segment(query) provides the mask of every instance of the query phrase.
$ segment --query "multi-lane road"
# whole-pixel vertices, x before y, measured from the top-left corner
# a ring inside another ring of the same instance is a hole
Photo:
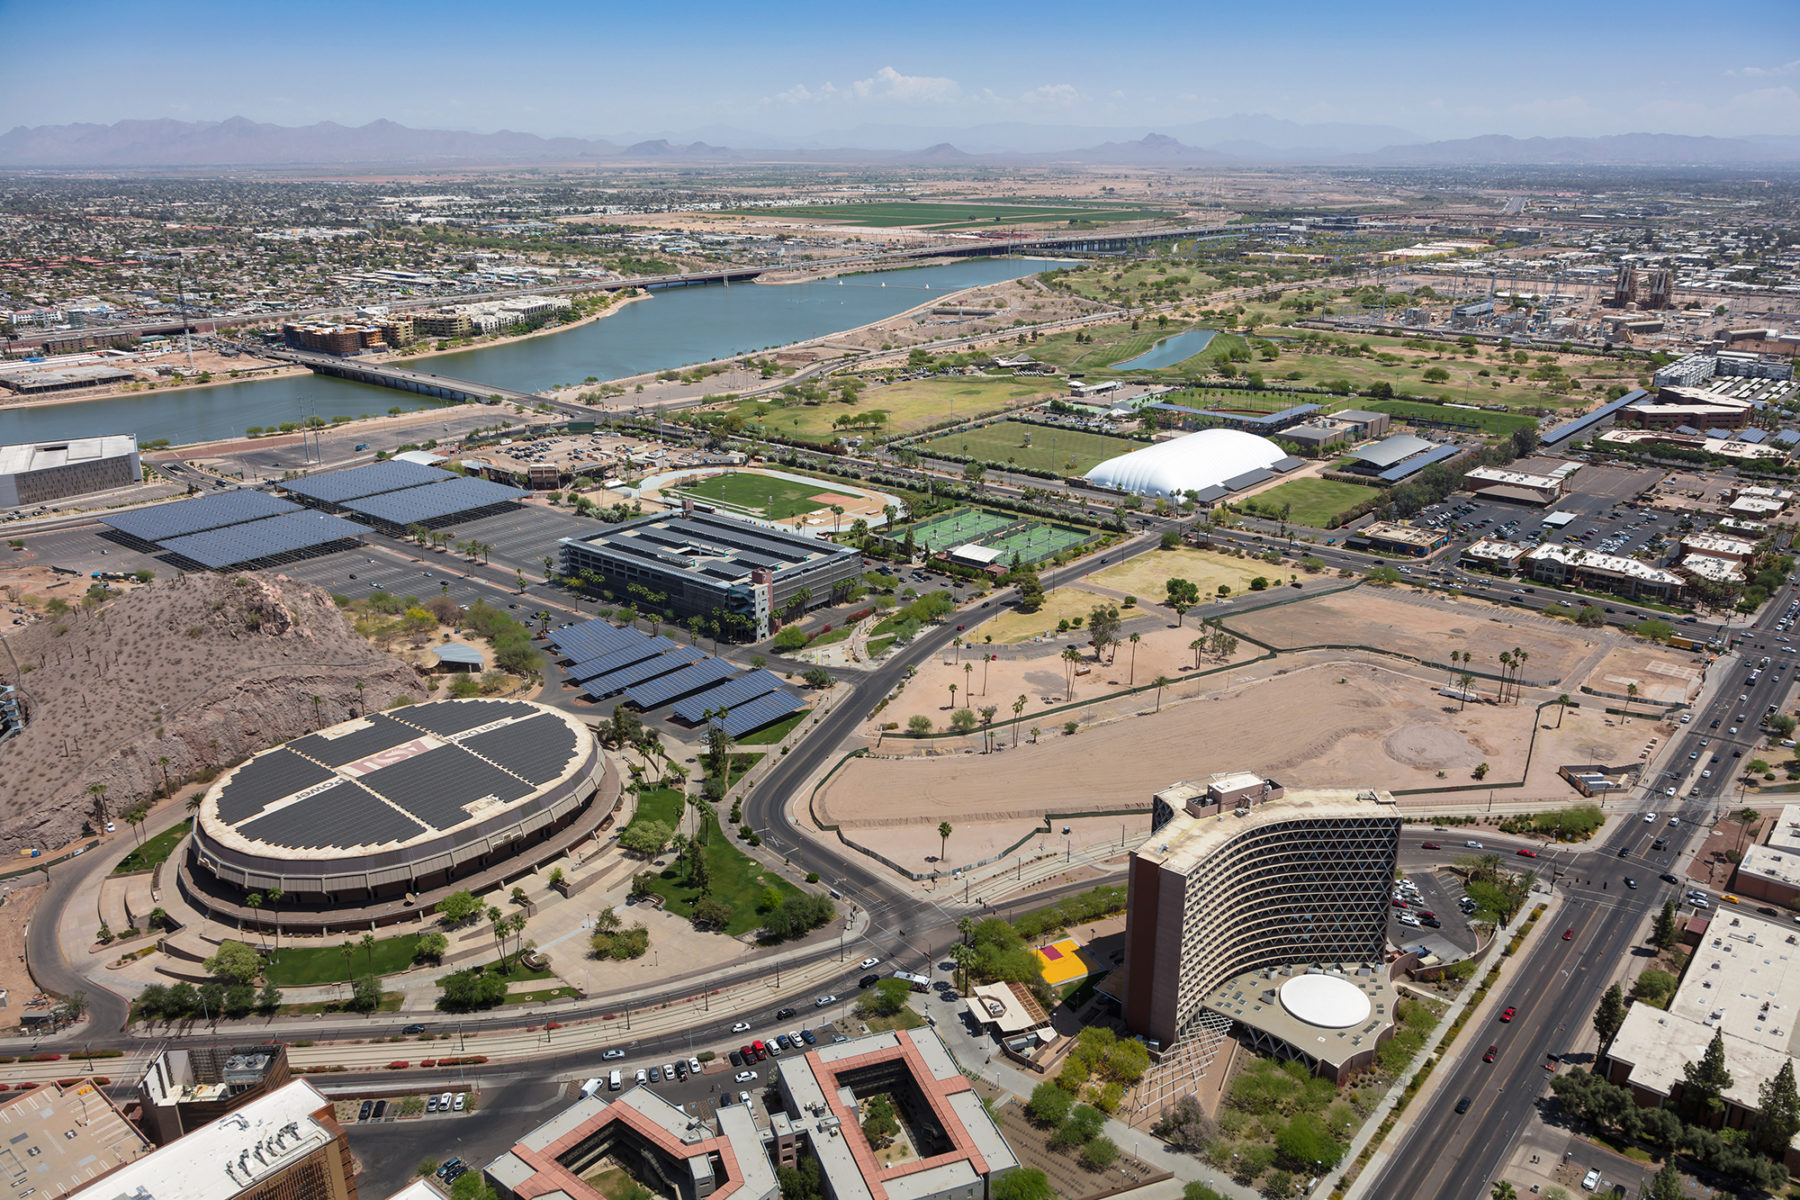
[[[1748,668],[1728,656],[1716,661],[1711,670],[1727,674],[1708,683],[1709,698],[1668,748],[1668,767],[1681,775],[1680,782],[1657,780],[1634,792],[1633,819],[1624,820],[1556,886],[1561,898],[1536,927],[1487,1008],[1518,1007],[1518,1016],[1505,1025],[1486,1013],[1464,1030],[1389,1158],[1376,1179],[1358,1190],[1366,1197],[1407,1197],[1416,1200],[1478,1200],[1488,1195],[1516,1140],[1549,1092],[1549,1055],[1563,1053],[1581,1035],[1602,995],[1640,938],[1645,918],[1671,897],[1678,902],[1689,884],[1669,885],[1658,876],[1675,873],[1692,841],[1705,836],[1705,825],[1737,794],[1737,780],[1766,706],[1785,699],[1798,655],[1782,653],[1773,627],[1797,592],[1790,586],[1774,597],[1755,626],[1744,632],[1743,662],[1790,660],[1778,677],[1766,669],[1755,683],[1748,683]],[[1464,1095],[1472,1099],[1467,1113],[1457,1114],[1454,1107]],[[1499,1048],[1494,1064],[1482,1061],[1489,1044]],[[1656,834],[1668,838],[1664,851],[1651,850]],[[1722,753],[1721,763],[1705,767],[1714,752]],[[1624,886],[1627,875],[1639,882],[1636,890]],[[1674,799],[1663,792],[1669,785],[1678,788]],[[1655,814],[1648,823],[1636,814]]]

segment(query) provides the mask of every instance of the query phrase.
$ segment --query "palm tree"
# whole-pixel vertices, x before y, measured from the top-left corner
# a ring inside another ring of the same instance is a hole
[[[1627,720],[1629,719],[1630,711],[1630,701],[1635,700],[1639,693],[1639,689],[1637,683],[1628,683],[1627,688],[1628,703],[1627,710]]]
[[[1465,671],[1457,676],[1457,682],[1459,697],[1459,712],[1466,708],[1467,699],[1476,677],[1470,672]]]
[[[834,504],[828,507],[834,517],[834,524],[833,535],[836,536],[839,530],[840,519],[846,510],[840,505]]]
[[[1509,672],[1512,660],[1509,652],[1501,651],[1498,657],[1501,670],[1498,700],[1501,704],[1505,702]]]
[[[1019,733],[1018,722],[1027,703],[1027,695],[1021,694],[1013,703],[1011,707],[1015,717],[1012,729],[1012,744],[1016,749]]]
[[[1564,717],[1568,708],[1572,704],[1572,699],[1568,694],[1564,693],[1559,696],[1556,703],[1559,709],[1559,716],[1557,728],[1560,729]]]
[[[975,694],[973,690],[972,681],[973,663],[965,663],[963,666],[965,677],[965,695],[971,697]]]
[[[1755,809],[1748,806],[1731,814],[1730,820],[1740,824],[1739,849],[1741,853],[1744,837],[1761,821],[1761,814]]]
[[[956,942],[950,947],[948,953],[956,968],[958,987],[966,989],[968,969],[973,965],[977,958],[977,953],[974,947],[964,942]]]
[[[158,764],[163,776],[163,789],[165,794],[170,793],[170,788],[168,778],[167,768],[171,760],[168,756],[159,756],[157,760]]]
[[[1034,726],[1028,730],[1031,743],[1036,744],[1041,733],[1041,728]]]
[[[949,685],[950,701],[949,706],[953,711],[955,707],[955,696],[958,690],[958,685],[953,682]]]
[[[96,828],[102,828],[106,822],[107,810],[103,795],[108,789],[108,785],[95,783],[88,786],[87,793],[94,798],[91,803],[96,819]]]
[[[991,728],[993,720],[997,712],[997,706],[985,706],[979,710],[984,738],[984,753],[989,752],[993,747],[993,733]]]
[[[1160,712],[1160,699],[1162,690],[1171,682],[1166,676],[1158,675],[1152,684],[1156,689],[1156,712]]]
[[[1075,667],[1080,663],[1080,653],[1074,646],[1068,646],[1062,651],[1061,658],[1064,662],[1068,697],[1073,700],[1074,693],[1073,674]]]
[[[1204,637],[1199,637],[1190,642],[1188,648],[1194,652],[1195,660],[1195,669],[1198,670],[1200,663],[1200,657],[1202,652],[1206,645],[1207,639]]]
[[[275,923],[275,952],[278,957],[279,951],[280,918],[279,903],[284,897],[284,891],[279,887],[271,887],[266,894],[266,900],[272,906]]]
[[[363,706],[363,696],[366,685],[365,681],[357,680],[354,685],[358,693],[358,703],[359,715],[366,714],[366,710]]]
[[[140,846],[142,840],[138,833],[139,828],[145,819],[145,815],[142,809],[138,808],[125,814],[124,819],[132,828],[134,835],[134,839]]]
[[[315,711],[315,724],[320,723],[322,719],[320,713],[322,702],[322,696],[314,694],[310,698]]]
[[[955,636],[952,640],[952,644],[955,651],[955,661],[960,662],[960,649],[963,643],[962,636]]]
[[[940,864],[944,861],[947,850],[947,840],[954,830],[949,822],[945,821],[940,823],[937,830],[940,836],[940,853],[939,860]]]
[[[262,893],[254,892],[247,895],[245,901],[246,906],[251,910],[253,914],[257,913],[263,905],[264,899]],[[256,927],[260,940],[262,933],[260,922],[256,922]]]
[[[204,793],[196,793],[187,800],[185,806],[186,811],[193,812],[198,810],[201,806],[204,800]]]
[[[1141,634],[1137,632],[1132,632],[1127,639],[1131,647],[1130,668],[1130,673],[1128,677],[1128,686],[1134,683],[1135,673],[1135,652],[1137,645],[1141,640]]]
[[[372,953],[376,940],[372,933],[365,933],[360,940],[361,947],[364,951],[369,968],[372,974],[373,968]]]

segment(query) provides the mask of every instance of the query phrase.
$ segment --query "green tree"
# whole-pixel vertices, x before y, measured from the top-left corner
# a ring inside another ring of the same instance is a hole
[[[1116,1143],[1104,1136],[1096,1136],[1088,1141],[1082,1150],[1082,1159],[1085,1166],[1092,1170],[1103,1170],[1118,1159],[1119,1153]]]
[[[1603,1047],[1610,1043],[1625,1019],[1627,1008],[1622,989],[1615,981],[1604,993],[1594,1014],[1592,1023]]]
[[[1045,1173],[1037,1168],[1017,1168],[995,1180],[990,1189],[993,1200],[1053,1200],[1056,1194]]]
[[[267,1016],[272,1016],[279,1010],[282,1000],[282,993],[273,982],[266,981],[257,996],[256,1007],[261,1014]]]
[[[1165,583],[1166,605],[1178,614],[1178,627],[1183,622],[1185,612],[1199,604],[1199,587],[1191,581],[1178,578],[1170,578]]]
[[[1276,1144],[1285,1164],[1299,1173],[1330,1169],[1336,1165],[1342,1155],[1342,1148],[1329,1132],[1321,1118],[1311,1113],[1300,1113],[1287,1123],[1276,1136]]]
[[[1227,1200],[1214,1189],[1196,1181],[1187,1183],[1184,1187],[1183,1200]]]
[[[933,723],[930,717],[920,714],[916,714],[908,719],[908,732],[915,737],[920,737],[930,734],[933,730]]]
[[[476,1169],[459,1176],[451,1188],[451,1200],[498,1200],[497,1194],[493,1188],[486,1180],[482,1171]]]
[[[673,829],[665,823],[653,820],[635,820],[619,834],[619,844],[622,849],[645,858],[653,857],[664,849],[675,835]]]
[[[262,959],[255,949],[245,943],[229,939],[221,943],[216,954],[204,962],[205,969],[215,977],[235,983],[247,984],[253,981],[262,969]]]
[[[1651,942],[1660,949],[1667,950],[1675,945],[1679,935],[1675,906],[1672,899],[1665,901],[1654,920]]]
[[[1075,1102],[1075,1097],[1052,1081],[1044,1081],[1035,1087],[1026,1108],[1027,1115],[1034,1123],[1047,1127],[1060,1126],[1067,1117]]]
[[[1720,1028],[1715,1029],[1711,1040],[1698,1063],[1685,1063],[1682,1070],[1683,1084],[1683,1106],[1709,1124],[1724,1110],[1723,1094],[1733,1085],[1734,1080],[1727,1066],[1726,1053]]]
[[[1516,1189],[1510,1182],[1498,1181],[1493,1184],[1490,1194],[1490,1200],[1518,1200]]]
[[[481,901],[470,890],[464,889],[450,894],[438,903],[436,911],[446,924],[453,927],[463,924],[478,914],[482,908]]]
[[[414,961],[441,962],[448,948],[448,939],[442,932],[431,931],[419,935],[415,948]]]
[[[1168,1108],[1152,1129],[1152,1134],[1177,1149],[1193,1152],[1203,1149],[1216,1135],[1216,1126],[1207,1116],[1198,1101],[1191,1095],[1184,1095]]]
[[[355,1011],[372,1012],[379,1008],[382,996],[379,980],[372,975],[368,975],[354,982],[352,998],[350,1005]]]
[[[1757,1143],[1762,1150],[1778,1158],[1785,1152],[1795,1134],[1800,1132],[1800,1096],[1791,1059],[1784,1059],[1777,1074],[1760,1084],[1758,1108],[1753,1127]]]
[[[492,1008],[504,1003],[507,990],[506,980],[502,977],[474,969],[451,973],[440,980],[442,992],[437,1006],[446,1011],[470,1011]]]
[[[862,1125],[863,1132],[872,1147],[882,1148],[899,1130],[899,1124],[892,1100],[884,1093],[877,1093],[865,1103]]]
[[[966,707],[955,710],[951,716],[951,724],[952,730],[960,734],[966,734],[974,731],[978,724],[978,718],[972,709]]]
[[[1665,1161],[1663,1166],[1649,1182],[1644,1193],[1644,1200],[1685,1200],[1680,1174],[1675,1165],[1674,1156],[1670,1155]]]

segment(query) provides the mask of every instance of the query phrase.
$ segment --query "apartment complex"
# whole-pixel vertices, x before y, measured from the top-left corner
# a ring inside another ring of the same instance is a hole
[[[134,434],[120,434],[61,441],[0,446],[0,507],[31,505],[133,485],[142,481],[138,448]]]
[[[1154,797],[1152,835],[1132,856],[1128,878],[1124,1012],[1127,1028],[1168,1049],[1206,1013],[1217,1025],[1234,1024],[1272,1051],[1300,1058],[1334,1078],[1367,1062],[1391,1026],[1394,997],[1384,964],[1387,921],[1401,819],[1391,794],[1371,789],[1287,790],[1252,773],[1240,772],[1172,785]]]

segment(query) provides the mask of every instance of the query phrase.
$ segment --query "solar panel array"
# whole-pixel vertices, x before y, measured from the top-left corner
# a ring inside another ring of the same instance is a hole
[[[705,657],[701,660],[679,671],[654,678],[625,689],[625,699],[643,710],[651,709],[694,690],[730,677],[738,671],[733,665],[719,658]]]
[[[324,473],[280,485],[291,493],[327,504],[339,504],[352,499],[459,478],[454,473],[412,462],[390,461]]]
[[[464,749],[491,761],[538,787],[556,780],[568,766],[570,757],[579,749],[571,740],[567,725],[557,717],[547,713],[477,735],[457,743]]]
[[[467,805],[473,800],[491,795],[503,804],[518,800],[533,792],[534,786],[451,744],[400,761],[366,778],[365,783],[427,825],[444,830],[468,819]]]
[[[1438,446],[1438,447],[1380,473],[1376,478],[1384,482],[1395,482],[1404,479],[1433,464],[1455,456],[1463,452],[1462,447],[1454,445]]]
[[[781,687],[780,677],[765,669],[759,669],[726,681],[699,694],[680,701],[670,709],[674,716],[691,724],[698,724],[705,719],[708,713],[742,704]]]
[[[587,660],[607,652],[644,640],[647,636],[634,628],[615,626],[605,620],[596,618],[555,631],[548,636],[550,642],[559,652],[577,662]]]
[[[527,716],[536,711],[531,705],[518,701],[475,699],[450,704],[434,703],[421,706],[409,706],[396,712],[392,718],[407,725],[450,738],[462,732],[502,720]]]
[[[316,732],[289,743],[288,749],[334,768],[355,762],[378,752],[402,745],[423,736],[422,731],[383,714],[377,714],[368,718],[369,726],[330,739]]]
[[[567,670],[568,678],[573,682],[583,682],[647,659],[673,648],[677,644],[667,638],[659,635],[572,665]]]
[[[523,490],[480,478],[451,476],[447,481],[393,491],[345,502],[342,506],[352,512],[378,521],[401,526],[423,523],[520,499],[528,493]]]
[[[279,515],[182,536],[160,540],[157,544],[163,549],[211,569],[229,567],[310,549],[348,539],[356,539],[369,532],[368,527],[336,516],[311,510],[301,509]]]
[[[378,800],[359,784],[345,780],[307,798],[305,802],[287,806],[243,825],[239,831],[246,837],[272,844],[299,849],[315,849],[365,845],[378,845],[407,841],[425,832],[424,825]]]
[[[706,655],[694,646],[678,646],[665,653],[588,681],[583,684],[583,690],[592,699],[605,699],[631,686],[677,670],[705,659]]]
[[[728,736],[735,738],[787,716],[805,707],[805,702],[792,692],[782,689],[759,697],[729,711],[721,724]]]
[[[328,781],[334,776],[332,771],[288,749],[283,748],[251,759],[239,767],[219,796],[218,806],[220,819],[228,824],[235,825],[256,815],[270,804],[287,796]]]
[[[253,489],[238,489],[100,518],[102,523],[128,536],[153,543],[166,539],[300,510],[300,505]]]

